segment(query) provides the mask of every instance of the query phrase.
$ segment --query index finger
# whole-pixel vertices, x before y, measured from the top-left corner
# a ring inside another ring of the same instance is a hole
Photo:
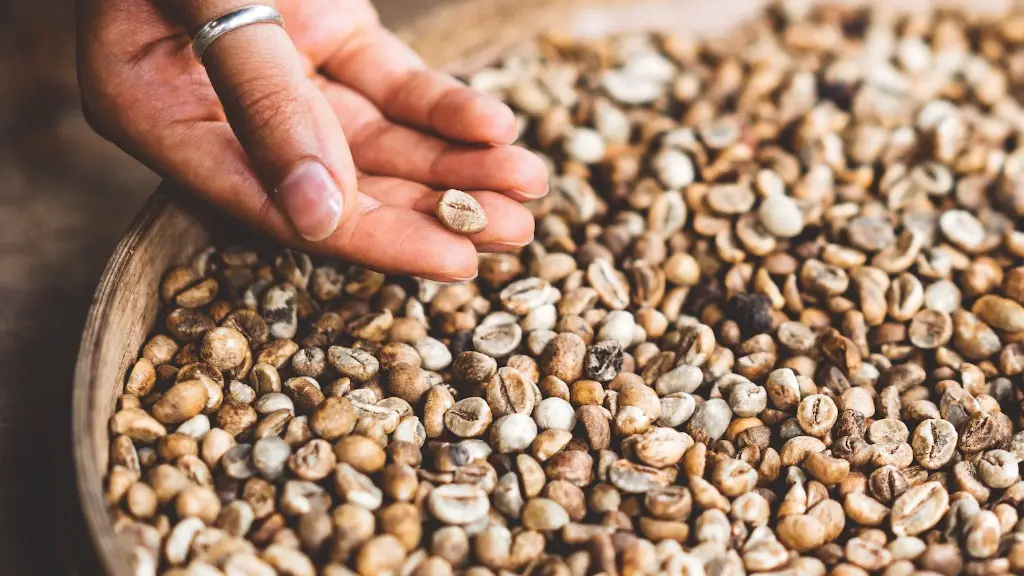
[[[349,40],[325,62],[323,69],[326,74],[360,92],[391,119],[418,127],[457,141],[491,144],[510,144],[516,139],[517,129],[514,114],[505,104],[495,98],[472,89],[447,74],[430,69],[416,53],[388,30],[375,26],[353,32]]]

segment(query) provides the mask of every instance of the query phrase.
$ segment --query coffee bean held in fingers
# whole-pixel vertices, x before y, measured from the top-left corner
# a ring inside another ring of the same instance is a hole
[[[781,0],[760,21],[720,40],[689,40],[643,33],[583,40],[549,39],[467,77],[468,84],[505,98],[520,121],[522,143],[551,161],[551,193],[531,203],[537,239],[516,253],[480,254],[478,279],[453,284],[389,275],[285,249],[215,246],[167,272],[159,285],[159,322],[126,373],[111,420],[104,498],[119,534],[148,574],[436,575],[577,574],[973,575],[1024,574],[1022,377],[1024,356],[1024,115],[1015,95],[1024,91],[1024,6],[997,18],[946,10],[921,16]],[[479,233],[487,220],[472,196],[453,190],[441,195],[437,217],[458,233]]]
[[[467,235],[479,233],[485,229],[488,223],[487,216],[480,204],[470,195],[457,189],[450,189],[443,194],[437,203],[435,211],[438,218],[445,227],[457,233]]]

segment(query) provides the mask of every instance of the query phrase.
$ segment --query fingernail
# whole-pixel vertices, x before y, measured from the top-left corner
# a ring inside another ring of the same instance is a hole
[[[499,242],[489,242],[476,245],[477,252],[488,253],[494,253],[515,251],[522,248],[529,243]]]
[[[442,275],[425,274],[420,277],[430,280],[446,283],[452,283],[467,282],[476,279],[479,275],[476,273],[472,275],[465,277]]]
[[[279,200],[287,216],[302,237],[310,241],[320,241],[331,235],[337,227],[342,215],[343,201],[341,192],[331,175],[324,165],[315,161],[308,161],[299,165],[285,178],[277,189]]]
[[[550,191],[550,185],[547,185],[544,190],[538,193],[534,192],[528,192],[524,190],[512,190],[511,192],[521,195],[529,200],[537,200],[542,198],[547,195]]]

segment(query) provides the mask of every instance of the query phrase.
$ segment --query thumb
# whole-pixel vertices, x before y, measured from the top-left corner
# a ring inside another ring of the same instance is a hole
[[[348,212],[354,211],[357,192],[356,173],[349,149],[338,119],[322,93],[307,74],[307,64],[282,27],[270,23],[249,25],[227,32],[214,41],[203,55],[203,63],[226,112],[227,118],[257,173],[275,194],[275,200],[301,236],[311,241],[323,240],[333,233]],[[252,3],[245,0],[187,0],[175,6],[190,33],[194,35],[203,24]]]

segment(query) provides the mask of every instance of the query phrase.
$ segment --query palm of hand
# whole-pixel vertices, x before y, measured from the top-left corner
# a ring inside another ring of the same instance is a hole
[[[386,271],[404,272],[442,279],[465,279],[476,273],[476,251],[519,247],[532,239],[533,219],[518,202],[544,194],[547,174],[540,160],[521,148],[506,145],[515,138],[515,120],[505,106],[425,67],[415,54],[382,27],[367,0],[285,0],[276,4],[286,21],[288,36],[265,24],[236,30],[218,40],[207,54],[205,68],[192,57],[188,32],[225,10],[211,14],[201,0],[189,1],[169,12],[150,0],[89,0],[80,6],[80,71],[85,109],[96,129],[166,177],[180,181],[216,205],[288,243]],[[345,192],[344,208],[338,229],[321,243],[303,240],[281,210],[272,190],[292,165],[306,157],[321,159]],[[440,188],[471,189],[491,218],[489,227],[469,239],[448,232],[431,215]]]

